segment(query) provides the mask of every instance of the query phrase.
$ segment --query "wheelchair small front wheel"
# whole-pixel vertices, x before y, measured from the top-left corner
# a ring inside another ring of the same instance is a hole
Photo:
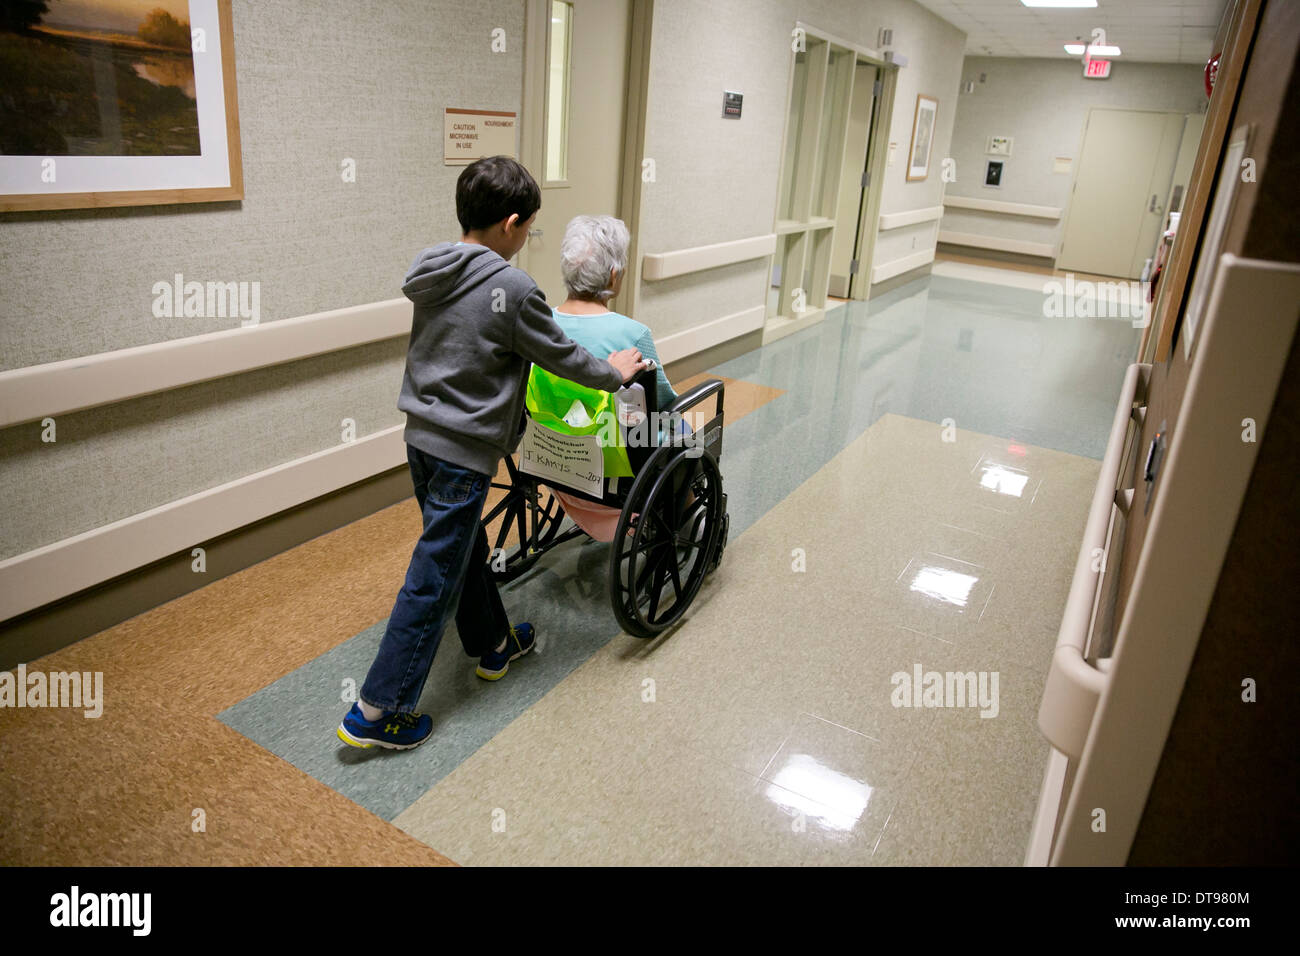
[[[726,511],[721,476],[716,460],[708,451],[691,456],[691,450],[666,447],[657,451],[636,477],[623,508],[611,548],[609,582],[612,607],[622,629],[637,637],[652,638],[678,622],[696,597],[710,566]]]
[[[527,476],[521,475],[510,464],[508,468],[512,480],[511,484],[492,483],[491,488],[505,490],[506,494],[483,514],[481,522],[488,535],[490,548],[489,574],[499,585],[514,580],[532,567],[544,552],[555,543],[565,516],[558,499]]]

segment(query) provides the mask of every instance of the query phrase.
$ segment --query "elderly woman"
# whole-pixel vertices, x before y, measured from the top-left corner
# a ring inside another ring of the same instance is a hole
[[[568,224],[560,249],[562,273],[569,298],[552,310],[556,321],[568,337],[593,353],[602,355],[630,347],[639,349],[643,357],[655,363],[657,401],[660,408],[665,408],[677,398],[663,370],[649,328],[627,316],[610,310],[608,304],[619,292],[626,271],[630,234],[622,220],[609,216],[577,216]],[[556,489],[551,489],[567,512],[590,536],[602,541],[612,541],[619,515],[618,510],[591,503]],[[682,423],[683,431],[690,429]]]
[[[609,310],[608,303],[618,294],[626,271],[630,235],[625,223],[611,216],[578,216],[569,222],[560,249],[562,273],[569,297],[553,310],[556,321],[568,337],[593,353],[601,355],[631,347],[639,348],[643,357],[655,361],[658,405],[664,409],[677,397],[663,372],[649,328],[625,315]]]

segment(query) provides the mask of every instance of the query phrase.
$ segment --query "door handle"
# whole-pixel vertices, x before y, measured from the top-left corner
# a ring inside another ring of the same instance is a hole
[[[529,229],[528,235],[530,238],[535,237],[543,237],[543,229]]]

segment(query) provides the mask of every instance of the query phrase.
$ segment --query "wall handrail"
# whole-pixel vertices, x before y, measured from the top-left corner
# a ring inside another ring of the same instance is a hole
[[[1085,655],[1101,573],[1097,568],[1096,555],[1105,555],[1106,540],[1117,495],[1116,490],[1130,420],[1135,417],[1135,402],[1145,406],[1145,386],[1152,366],[1134,362],[1126,372],[1091,505],[1038,716],[1038,724],[1045,738],[1060,752],[1076,760],[1082,753],[1097,705],[1109,675],[1088,662]]]
[[[649,281],[656,281],[773,255],[776,248],[776,233],[768,234],[661,253],[645,254],[642,260],[642,279]]]
[[[944,195],[943,206],[1029,217],[1058,220],[1062,217],[1063,211],[1062,207],[1048,206],[953,195]]]
[[[230,329],[0,372],[0,428],[122,401],[409,334],[412,310],[408,299],[400,298],[295,317],[252,326]]]
[[[879,229],[885,231],[940,219],[943,214],[943,205],[928,207],[891,213],[882,213],[879,217]]]

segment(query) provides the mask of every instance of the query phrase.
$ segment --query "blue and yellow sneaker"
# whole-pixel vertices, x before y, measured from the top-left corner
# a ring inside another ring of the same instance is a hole
[[[507,672],[509,663],[532,650],[536,643],[536,631],[531,623],[522,623],[512,627],[506,639],[506,646],[501,652],[491,651],[482,656],[476,670],[477,677],[487,680],[498,680]]]
[[[432,734],[433,719],[427,715],[398,712],[386,714],[374,721],[367,721],[355,702],[337,729],[337,736],[345,743],[359,748],[379,747],[398,750],[412,749],[422,743]]]

